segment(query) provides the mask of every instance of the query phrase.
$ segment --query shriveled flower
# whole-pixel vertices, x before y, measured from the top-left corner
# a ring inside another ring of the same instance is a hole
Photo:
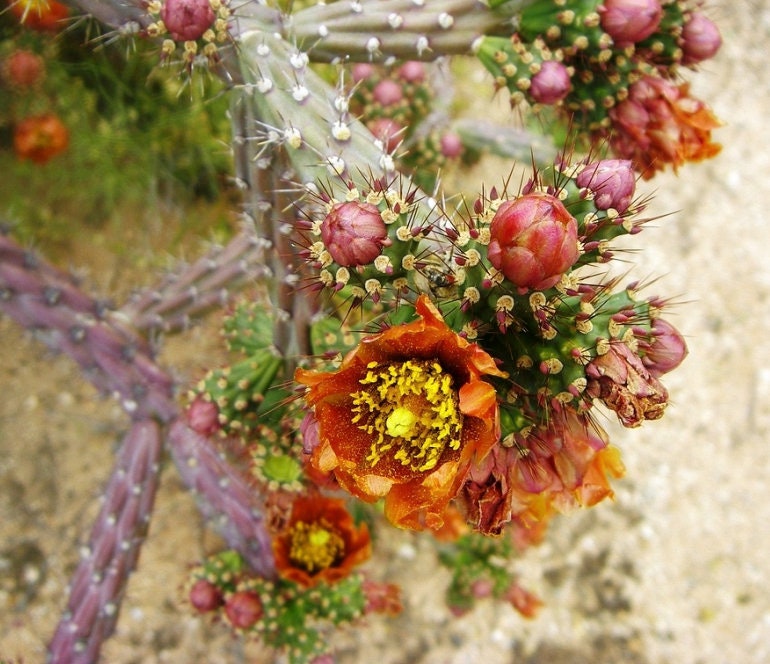
[[[580,188],[589,188],[594,195],[594,203],[598,209],[605,210],[612,208],[621,214],[627,210],[634,196],[636,180],[631,160],[605,159],[587,164],[576,178],[576,183]]]
[[[471,470],[460,497],[470,523],[484,534],[499,534],[504,526],[510,523],[516,526],[519,544],[537,543],[543,535],[542,527],[554,513],[568,511],[576,506],[591,506],[613,495],[608,479],[623,476],[623,467],[616,449],[609,446],[605,432],[585,416],[567,408],[554,410],[548,425],[536,427],[525,436],[516,433],[512,446],[496,446],[486,459]]]
[[[561,62],[553,60],[548,60],[543,62],[539,71],[532,77],[529,94],[535,102],[550,105],[557,103],[566,97],[571,88],[570,76],[566,66]]]
[[[473,460],[483,458],[499,437],[498,405],[494,386],[481,379],[485,376],[504,376],[491,356],[450,329],[432,303],[423,295],[417,300],[416,311],[420,318],[410,323],[392,327],[367,338],[345,357],[339,370],[329,373],[298,369],[295,379],[307,387],[306,401],[315,408],[320,441],[314,451],[311,463],[323,472],[332,472],[344,490],[368,502],[385,499],[385,516],[398,527],[441,529],[447,504],[456,495]]]
[[[713,22],[701,12],[694,12],[683,26],[681,38],[683,56],[682,61],[685,65],[697,64],[714,56],[721,46],[722,40],[719,30]]]
[[[14,129],[14,150],[18,158],[27,159],[38,164],[43,164],[66,150],[69,144],[69,132],[66,127],[56,115],[49,113],[43,115],[31,116],[18,123]]]
[[[215,14],[208,0],[165,0],[160,14],[164,24],[173,39],[177,41],[194,41],[202,37],[205,32],[210,29],[216,18]]]
[[[577,261],[579,254],[577,243],[577,223],[558,198],[547,193],[533,192],[502,203],[495,214],[490,226],[491,238],[487,252],[490,263],[504,274],[507,279],[520,288],[540,290],[549,288],[556,284],[564,273]]]
[[[657,30],[663,16],[663,10],[659,0],[604,0],[603,4],[598,7],[602,28],[611,36],[617,47],[624,48],[644,40]]]
[[[641,360],[652,376],[657,377],[669,372],[678,367],[685,358],[688,352],[685,340],[676,328],[665,320],[660,318],[655,318],[652,323],[652,334],[647,338],[639,340],[639,346],[644,354]]]
[[[342,500],[327,498],[320,495],[299,497],[293,502],[289,521],[273,541],[276,568],[282,577],[306,587],[314,586],[320,582],[333,583],[349,575],[353,567],[367,560],[371,555],[371,546],[369,533],[365,523],[357,527]]]
[[[657,170],[662,170],[670,163],[675,170],[688,161],[698,161],[710,158],[719,153],[721,146],[711,142],[711,130],[721,126],[720,122],[704,103],[688,96],[689,86],[684,84],[678,86],[667,80],[654,76],[645,76],[630,87],[628,98],[609,111],[612,123],[611,146],[617,156],[631,160],[644,179],[650,179]]]
[[[615,411],[622,424],[628,427],[640,426],[644,420],[653,420],[661,418],[668,402],[668,393],[666,389],[648,369],[637,354],[632,351],[625,343],[617,341],[610,343],[608,352],[593,359],[586,367],[586,375],[588,379],[587,394],[601,400],[610,408]]]
[[[387,235],[387,229],[378,208],[373,204],[357,201],[335,203],[321,224],[321,236],[323,243],[335,262],[346,267],[370,264],[379,256],[383,248],[391,243]]]

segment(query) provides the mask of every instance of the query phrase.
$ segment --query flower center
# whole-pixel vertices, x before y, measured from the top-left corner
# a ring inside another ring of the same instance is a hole
[[[423,472],[435,467],[447,446],[454,451],[460,448],[463,415],[458,410],[458,396],[453,387],[453,379],[437,361],[407,361],[399,363],[369,363],[366,376],[359,381],[363,389],[353,394],[353,423],[374,437],[367,460],[373,468],[388,451],[394,460],[414,471]]]
[[[311,523],[297,522],[291,527],[291,545],[289,555],[291,562],[311,574],[331,567],[344,557],[345,547],[344,539],[325,521],[325,518]]]

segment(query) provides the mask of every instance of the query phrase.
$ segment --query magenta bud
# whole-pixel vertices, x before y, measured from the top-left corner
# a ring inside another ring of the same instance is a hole
[[[223,598],[220,590],[206,579],[198,579],[190,590],[189,598],[192,605],[199,613],[206,613],[215,610],[223,604]]]
[[[356,201],[336,203],[321,224],[321,239],[335,262],[346,267],[370,264],[379,256],[383,247],[390,244],[386,227],[379,210],[375,205]]]
[[[643,363],[652,376],[658,377],[677,368],[689,353],[684,339],[677,329],[663,319],[657,318],[652,321],[652,336],[642,360]]]
[[[565,98],[571,89],[571,84],[569,72],[563,63],[553,60],[543,61],[539,72],[532,77],[529,93],[535,102],[549,105],[557,103]]]
[[[257,593],[250,591],[238,591],[227,598],[225,605],[225,613],[232,626],[239,629],[248,629],[254,626],[263,614],[263,605]]]
[[[426,71],[424,63],[417,61],[407,61],[398,69],[398,76],[405,81],[411,83],[419,83],[423,82],[426,76]]]
[[[627,210],[634,196],[636,180],[631,160],[607,159],[587,164],[576,178],[576,183],[579,187],[590,189],[594,195],[594,203],[597,209],[604,210],[612,208],[621,214]]]
[[[697,12],[692,14],[687,22],[683,25],[682,35],[683,65],[693,65],[713,57],[721,46],[722,41],[720,33],[716,25],[702,13]]]
[[[374,74],[375,70],[374,66],[368,63],[358,63],[353,66],[352,71],[352,77],[354,82],[359,82],[371,77]]]
[[[403,138],[403,127],[395,121],[389,118],[382,117],[376,119],[369,125],[369,129],[374,136],[381,141],[386,151],[390,153],[395,150]]]
[[[179,41],[193,41],[199,39],[214,23],[216,16],[210,5],[209,0],[165,0],[161,12],[161,17],[165,26],[174,40]]]
[[[200,396],[196,397],[187,409],[186,414],[187,420],[191,429],[197,433],[204,436],[209,436],[218,431],[221,427],[218,418],[219,413],[218,408],[213,402],[207,400]]]
[[[577,261],[579,254],[577,243],[577,223],[558,198],[546,193],[534,192],[515,199],[503,202],[494,216],[490,226],[491,238],[487,252],[490,263],[504,274],[507,279],[520,288],[542,290],[554,286],[565,272]]]
[[[401,86],[396,81],[389,79],[384,79],[377,84],[373,91],[373,97],[375,101],[383,106],[391,106],[400,102],[403,98],[403,92]]]
[[[610,35],[617,46],[622,48],[642,41],[651,35],[657,30],[663,15],[663,11],[659,0],[605,0],[603,5],[598,8],[601,18],[601,27]]]
[[[441,152],[443,156],[450,159],[459,158],[461,155],[464,149],[461,137],[457,134],[453,132],[448,132],[441,136],[440,143]]]

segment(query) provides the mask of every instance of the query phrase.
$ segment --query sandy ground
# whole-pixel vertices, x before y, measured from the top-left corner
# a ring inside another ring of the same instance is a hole
[[[397,619],[371,619],[367,628],[336,635],[341,663],[530,664],[764,664],[770,661],[770,502],[767,487],[770,459],[765,451],[770,429],[770,266],[766,257],[770,237],[763,205],[770,197],[770,153],[765,115],[769,107],[770,5],[769,1],[708,2],[724,34],[724,47],[693,79],[693,88],[728,124],[716,134],[725,147],[717,158],[643,185],[642,192],[657,190],[652,213],[676,212],[635,237],[634,277],[662,276],[648,291],[681,300],[671,319],[687,336],[691,354],[683,366],[665,379],[673,401],[664,419],[629,432],[607,421],[615,443],[622,448],[628,476],[617,484],[616,501],[557,520],[545,544],[529,552],[519,563],[523,581],[541,595],[547,604],[538,619],[524,622],[510,607],[484,603],[462,619],[453,619],[441,601],[447,576],[436,568],[429,541],[394,532],[373,564],[405,586],[406,611]],[[50,356],[6,319],[0,324],[0,658],[22,658],[26,664],[39,662],[65,600],[65,586],[97,506],[98,492],[108,476],[115,441],[126,423],[116,404],[97,398],[66,358]],[[199,519],[193,503],[170,467],[166,473],[138,571],[132,578],[115,637],[106,645],[103,660],[110,663],[266,662],[275,660],[257,646],[241,644],[179,606],[186,567],[216,542]],[[218,352],[206,327],[166,344],[163,356],[189,379]],[[91,281],[102,294],[119,291],[122,277],[135,273],[137,250],[113,258],[104,240],[100,260],[88,256]]]

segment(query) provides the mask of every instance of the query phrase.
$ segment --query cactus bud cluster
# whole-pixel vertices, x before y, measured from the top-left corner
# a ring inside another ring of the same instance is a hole
[[[616,157],[632,160],[635,169],[646,178],[669,164],[676,168],[686,162],[709,158],[720,148],[711,142],[711,130],[720,125],[710,111],[699,101],[689,98],[687,87],[675,84],[682,67],[693,67],[716,54],[722,42],[718,29],[699,9],[699,3],[678,0],[662,3],[658,0],[595,0],[555,3],[550,0],[538,0],[524,9],[516,33],[509,37],[485,36],[477,46],[477,55],[494,77],[497,88],[508,88],[512,104],[529,103],[537,112],[544,106],[553,107],[592,143],[609,139]],[[630,100],[639,99],[641,86],[668,89],[635,113],[628,107]]]

